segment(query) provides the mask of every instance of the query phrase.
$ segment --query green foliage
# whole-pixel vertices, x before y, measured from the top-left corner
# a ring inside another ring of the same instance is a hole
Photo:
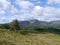
[[[9,29],[10,28],[8,24],[4,24],[0,26],[0,28],[5,29]]]
[[[14,20],[10,25],[10,29],[16,30],[20,30],[22,28],[20,28],[18,20]]]

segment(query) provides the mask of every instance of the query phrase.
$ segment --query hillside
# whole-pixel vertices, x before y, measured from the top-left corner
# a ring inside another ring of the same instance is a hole
[[[11,31],[4,29],[0,29],[0,45],[60,45],[60,35],[59,34],[49,33],[43,32],[45,33],[40,33],[36,32],[38,33],[32,33],[30,30],[29,33],[26,32],[28,34],[24,35],[20,33],[24,33],[25,31],[21,30],[23,31]]]
[[[43,28],[53,28],[60,29],[60,20],[53,21],[49,22],[36,20],[30,20],[26,21],[19,21],[19,23],[22,29],[29,29],[27,30],[32,29],[36,27]]]
[[[41,28],[45,29],[52,28],[60,29],[60,20],[52,21],[51,22],[41,21],[35,19],[33,20],[22,21],[18,21],[19,23],[18,24],[21,28],[23,30],[34,30],[34,28]],[[15,21],[13,21],[9,23],[7,23],[4,25],[5,24],[0,24],[0,27],[7,25],[11,25],[12,23],[15,24],[13,22]]]

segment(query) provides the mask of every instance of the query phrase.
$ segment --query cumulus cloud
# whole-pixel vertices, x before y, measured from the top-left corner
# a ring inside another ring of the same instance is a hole
[[[58,9],[53,7],[47,6],[43,9],[43,15],[42,16],[43,20],[48,21],[52,21],[57,19],[58,21],[60,17],[60,12],[59,14],[60,10],[60,8],[58,8]]]
[[[35,18],[39,18],[41,15],[42,17],[43,7],[37,6],[35,6],[32,12],[33,17]]]
[[[16,1],[16,5],[17,3],[20,7],[21,8],[27,9],[33,6],[34,6],[32,2],[26,1],[16,0],[15,3]]]
[[[35,19],[36,19],[41,15],[43,7],[39,6],[40,5],[35,6],[34,3],[33,3],[29,1],[25,1],[21,0],[23,1],[17,0],[15,2],[15,3],[19,5],[20,9],[21,8],[19,12],[20,12],[20,17],[22,20]],[[18,2],[19,3],[17,3],[17,2]]]
[[[60,0],[48,0],[47,3],[47,4],[51,5],[56,4],[60,5]]]
[[[25,20],[36,19],[45,21],[49,21],[53,20],[51,21],[55,20],[59,20],[60,18],[60,8],[50,7],[52,6],[46,6],[45,4],[45,7],[38,5],[34,5],[36,4],[32,2],[27,0],[16,0],[13,2],[11,2],[16,4],[10,4],[12,3],[7,0],[0,0],[0,22],[10,22],[15,19],[21,20]],[[55,4],[60,4],[60,0],[48,0],[46,3],[49,5],[54,3]],[[19,10],[17,7],[18,6],[15,7],[14,5],[18,5],[19,6]],[[36,1],[38,0],[33,0]],[[39,3],[40,5],[40,2]]]
[[[8,16],[10,15],[11,12],[11,13],[16,15],[18,14],[18,10],[13,5],[11,5],[11,3],[8,0],[0,0],[0,22],[4,23],[3,22],[10,22],[11,19],[11,20],[13,15],[10,17],[10,20]],[[8,14],[8,15],[7,14]],[[14,18],[14,17],[13,18]],[[9,20],[9,21],[8,20]]]

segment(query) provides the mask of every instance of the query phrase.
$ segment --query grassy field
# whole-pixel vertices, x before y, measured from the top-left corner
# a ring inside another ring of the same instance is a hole
[[[0,29],[0,45],[60,45],[60,35],[58,34],[48,33],[44,32],[46,33],[37,33],[39,32],[35,33],[30,32],[32,33],[30,33],[26,32],[28,33],[24,34],[25,31],[11,31],[4,29],[6,30]]]

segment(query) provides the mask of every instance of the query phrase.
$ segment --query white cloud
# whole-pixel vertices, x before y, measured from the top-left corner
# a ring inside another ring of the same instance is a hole
[[[11,20],[18,19],[18,20],[28,20],[28,19],[38,18],[39,17],[42,9],[42,7],[39,6],[34,6],[34,4],[32,2],[29,2],[29,1],[24,1],[24,0],[16,0],[16,2],[15,3],[20,6],[21,9],[19,10],[16,9],[13,5],[10,4],[11,3],[6,0],[4,2],[1,0],[1,2],[3,4],[3,6],[1,5],[2,7],[0,8],[5,11],[11,12],[13,14],[11,18],[8,19],[11,19]],[[5,12],[6,14],[7,12]],[[13,16],[13,15],[15,15]],[[7,17],[5,16],[5,17]],[[6,3],[6,4],[5,3]],[[4,4],[5,4],[5,5]],[[17,16],[16,16],[17,15]],[[3,17],[2,17],[3,18]],[[7,20],[7,19],[6,20]]]
[[[11,21],[15,19],[22,20],[28,20],[33,19],[37,19],[45,21],[58,20],[60,19],[60,8],[49,7],[49,6],[42,7],[38,5],[36,5],[33,3],[29,1],[21,0],[16,0],[15,3],[16,4],[20,7],[19,11],[16,7],[13,6],[15,5],[11,5],[11,3],[9,1],[5,0],[0,0],[0,15],[1,13],[0,17],[1,15],[5,15],[1,17],[0,19],[1,21],[0,22],[5,21],[10,22]],[[47,4],[60,3],[60,1],[58,0],[48,0],[48,3]],[[6,16],[7,13],[10,12],[8,15],[10,15],[11,12],[12,16],[11,14],[11,17],[7,18],[9,17],[6,18],[7,14]],[[8,20],[9,20],[10,21],[8,21]]]
[[[23,1],[19,0],[16,0],[15,3],[19,5],[21,9],[22,8],[27,9],[33,6],[34,6],[32,2],[21,0]]]
[[[10,12],[15,15],[18,15],[19,14],[17,9],[12,5],[11,4],[9,1],[5,0],[0,0],[0,23],[2,23],[6,22],[4,23],[12,21],[14,19],[11,19],[16,17],[12,17],[13,16],[12,14],[11,17],[9,19],[7,16],[11,15],[9,14],[8,15],[6,14]]]
[[[35,6],[32,12],[32,14],[34,18],[38,18],[38,17],[42,16],[43,8],[44,7],[36,6]]]
[[[58,8],[50,7],[45,7],[44,10],[44,15],[47,16],[52,17],[50,18],[55,17],[56,17],[56,18],[60,17],[60,13],[58,12],[60,12],[60,8],[56,9]],[[58,16],[59,17],[57,17],[57,16]]]
[[[43,8],[44,7],[37,6],[33,6],[35,7],[29,10],[30,9],[26,10],[28,9],[22,9],[20,10],[20,14],[19,18],[22,20],[28,20],[33,19],[37,19],[41,16]]]
[[[43,11],[43,15],[42,16],[43,20],[47,21],[56,20],[56,19],[59,20],[60,16],[60,8],[56,9],[58,8],[50,7],[48,7],[46,6]]]
[[[0,0],[0,9],[6,12],[6,11],[10,11],[12,13],[17,14],[18,10],[12,5],[11,4],[9,1],[5,0]]]
[[[51,5],[55,4],[59,4],[60,6],[60,0],[48,0],[47,3],[47,4],[51,4]]]
[[[6,10],[10,7],[10,3],[6,0],[0,0],[0,8],[4,9],[2,10]]]
[[[6,14],[5,11],[0,11],[0,14],[5,15]]]

